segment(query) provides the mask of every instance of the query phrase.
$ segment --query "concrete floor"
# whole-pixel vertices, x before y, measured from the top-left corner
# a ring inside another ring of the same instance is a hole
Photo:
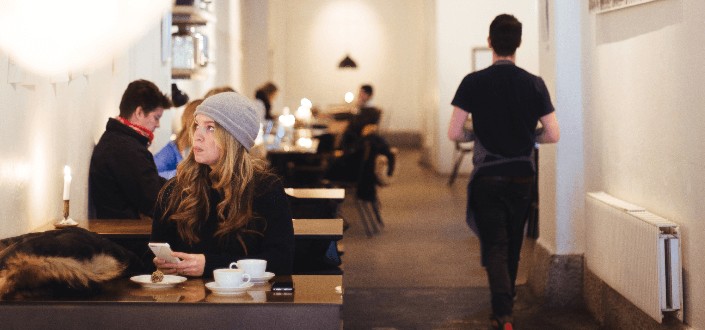
[[[459,177],[451,188],[447,184],[447,178],[424,168],[419,164],[420,152],[415,150],[401,150],[394,182],[390,186],[379,189],[385,226],[379,235],[367,239],[352,200],[347,198],[342,207],[342,213],[350,225],[341,242],[343,250],[344,289],[343,324],[345,329],[487,329],[489,325],[490,306],[486,275],[479,262],[479,243],[464,222],[467,177]],[[548,310],[539,305],[526,286],[520,286],[515,311],[516,329],[600,329],[599,325],[583,310]],[[518,283],[525,283],[528,266],[522,263]],[[528,240],[523,253],[530,253],[534,241]]]

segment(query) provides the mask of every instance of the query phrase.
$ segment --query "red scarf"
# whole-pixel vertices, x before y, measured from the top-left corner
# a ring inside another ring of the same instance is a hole
[[[135,130],[136,132],[145,137],[148,138],[148,145],[151,145],[152,142],[154,137],[154,133],[150,130],[140,125],[135,124],[126,119],[122,117],[118,116],[117,119],[118,120],[123,124]]]

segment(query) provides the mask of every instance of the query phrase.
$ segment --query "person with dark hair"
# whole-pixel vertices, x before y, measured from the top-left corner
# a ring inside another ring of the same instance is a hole
[[[256,90],[255,95],[255,99],[259,102],[261,106],[264,110],[264,120],[272,120],[273,116],[271,112],[271,104],[276,96],[278,89],[276,85],[271,82],[267,82]]]
[[[171,101],[154,83],[144,80],[136,80],[129,84],[122,97],[119,107],[119,116],[108,119],[106,129],[92,153],[89,174],[89,199],[95,211],[95,217],[103,219],[136,219],[142,216],[151,216],[158,193],[166,180],[158,175],[152,153],[147,149],[154,137],[153,131],[159,127],[159,122],[164,110],[172,107]]]
[[[346,129],[341,139],[340,146],[331,162],[330,166],[325,175],[325,179],[336,182],[355,182],[361,179],[362,167],[369,147],[374,146],[378,153],[386,155],[389,159],[389,176],[394,170],[395,157],[392,153],[387,141],[378,134],[378,127],[382,113],[377,109],[373,107],[368,108],[362,108],[360,112],[356,115]],[[368,182],[372,182],[371,178],[367,178]]]
[[[242,95],[232,92],[225,92],[206,98],[196,109],[194,123],[191,129],[192,151],[181,164],[176,176],[169,181],[161,191],[154,212],[151,242],[168,242],[174,251],[173,256],[181,259],[180,263],[171,263],[159,258],[152,260],[157,268],[166,274],[179,274],[192,277],[210,276],[215,268],[227,268],[230,263],[244,258],[267,259],[267,270],[277,275],[291,274],[293,270],[294,250],[293,224],[288,200],[280,179],[266,169],[265,161],[252,157],[250,153],[259,130],[259,120],[254,103]]]
[[[365,126],[372,124],[378,125],[381,117],[381,112],[379,109],[372,107],[365,107],[360,109],[358,113],[352,117],[348,125],[340,138],[338,149],[345,153],[349,153],[357,146],[359,141],[362,137],[362,131]]]
[[[357,103],[358,110],[364,108],[368,108],[373,106],[371,100],[371,99],[373,95],[373,87],[369,84],[365,84],[360,87],[358,94]]]
[[[482,264],[488,274],[492,308],[491,324],[494,329],[513,330],[512,312],[516,278],[525,225],[529,212],[536,172],[533,155],[536,143],[554,143],[559,140],[560,131],[549,93],[543,80],[539,77],[531,74],[515,65],[515,53],[521,42],[522,24],[512,15],[503,14],[496,17],[490,24],[488,42],[493,51],[493,63],[489,68],[468,74],[462,81],[451,103],[454,107],[447,136],[454,141],[474,141],[473,171],[468,185],[467,222],[480,239]],[[464,131],[464,125],[470,114],[472,118],[472,131]],[[536,130],[538,123],[542,124],[542,129]]]

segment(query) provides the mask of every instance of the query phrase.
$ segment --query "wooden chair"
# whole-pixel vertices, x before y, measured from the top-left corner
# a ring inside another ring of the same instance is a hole
[[[384,225],[380,210],[380,203],[377,192],[377,187],[389,185],[391,179],[388,170],[390,166],[393,167],[398,151],[396,148],[389,148],[385,140],[376,135],[369,135],[363,138],[364,152],[360,172],[355,188],[356,204],[368,238],[379,232]]]
[[[455,142],[454,164],[453,169],[451,174],[449,178],[448,185],[452,186],[454,182],[457,177],[458,172],[462,162],[466,155],[473,151],[474,143],[472,142]]]

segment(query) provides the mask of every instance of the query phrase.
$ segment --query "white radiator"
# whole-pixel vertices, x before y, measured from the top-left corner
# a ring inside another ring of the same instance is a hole
[[[680,311],[682,304],[682,285],[680,249],[680,235],[678,226],[674,223],[647,211],[643,208],[620,200],[603,192],[588,193],[586,200],[586,209],[587,219],[586,224],[587,238],[585,259],[587,267],[603,281],[657,321],[662,322],[664,312]]]

